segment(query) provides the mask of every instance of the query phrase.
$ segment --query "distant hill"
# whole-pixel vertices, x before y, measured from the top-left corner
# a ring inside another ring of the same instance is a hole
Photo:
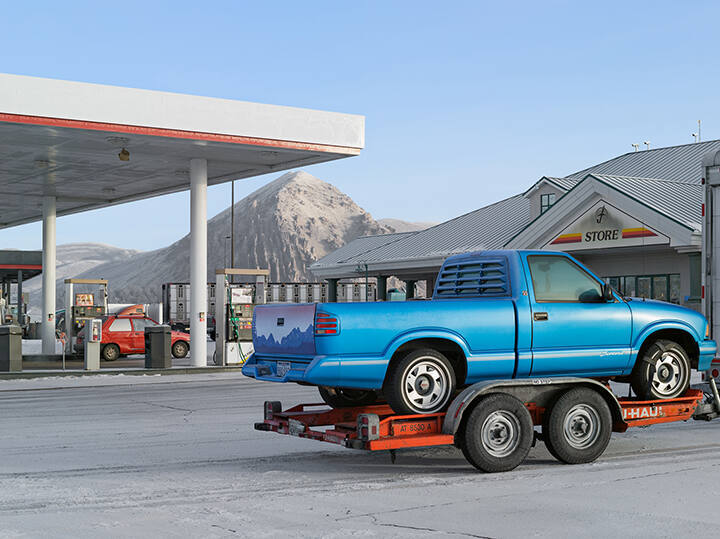
[[[254,192],[235,204],[235,239],[236,267],[269,268],[271,281],[316,281],[315,277],[307,269],[311,263],[360,236],[394,232],[396,228],[378,222],[348,196],[332,185],[301,170],[285,174]],[[127,258],[98,265],[80,273],[78,277],[102,276],[110,280],[110,302],[159,302],[162,284],[168,282],[188,282],[190,277],[189,262],[189,234],[167,247],[152,251],[135,253]],[[226,236],[230,236],[230,207],[208,221],[208,279],[214,281],[216,268],[224,267],[228,251]],[[396,226],[413,226],[401,221],[394,221]]]
[[[64,280],[82,275],[104,264],[118,264],[128,260],[141,251],[120,248],[98,243],[72,243],[58,246],[56,251],[57,303],[59,310],[64,304]],[[25,282],[23,286],[23,293],[29,293],[30,299],[30,310],[31,316],[37,317],[41,301],[42,277],[38,276]],[[94,274],[93,278],[102,278],[102,275]]]
[[[235,204],[235,236],[236,266],[248,268],[269,268],[271,281],[316,281],[307,268],[311,263],[360,236],[420,230],[434,223],[413,223],[395,219],[376,220],[348,196],[332,185],[301,170],[284,174]],[[109,301],[113,303],[149,303],[161,301],[161,284],[168,282],[189,282],[189,234],[167,247],[151,251],[128,250],[100,244],[80,243],[57,246],[58,308],[64,305],[64,278],[103,278],[109,280]],[[229,252],[226,237],[230,235],[230,207],[208,221],[208,281],[215,281],[215,268],[225,267]],[[27,281],[24,290],[30,293],[31,313],[36,319],[41,299],[41,277]]]

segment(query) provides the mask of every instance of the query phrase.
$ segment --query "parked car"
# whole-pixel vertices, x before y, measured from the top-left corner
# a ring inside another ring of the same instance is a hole
[[[716,343],[708,338],[708,322],[700,313],[674,304],[622,296],[576,260],[563,252],[506,250],[471,253],[449,257],[439,272],[432,300],[413,302],[335,303],[256,306],[253,328],[254,355],[244,364],[243,374],[261,380],[319,385],[321,397],[333,407],[371,403],[381,393],[397,413],[433,413],[446,409],[456,389],[485,379],[573,376],[630,381],[637,396],[649,399],[669,399],[683,394],[688,389],[691,369],[707,370],[716,352]]]
[[[110,315],[103,318],[101,345],[101,358],[107,361],[113,361],[124,355],[145,354],[145,327],[159,325],[156,321],[144,316],[130,315]],[[189,353],[190,334],[181,332],[171,331],[171,351],[174,358],[183,358]],[[77,338],[75,349],[77,353],[82,353],[84,348],[83,343],[84,337],[81,333]]]

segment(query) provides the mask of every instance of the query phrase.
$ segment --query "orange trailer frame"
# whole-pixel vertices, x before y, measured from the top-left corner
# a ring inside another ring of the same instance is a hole
[[[389,406],[384,404],[359,407],[331,409],[325,404],[300,404],[283,411],[278,401],[266,401],[264,422],[254,424],[256,430],[267,431],[341,445],[350,448],[369,450],[392,450],[406,448],[451,445],[456,444],[455,435],[442,432],[447,413],[420,415],[396,415]],[[712,419],[718,415],[715,407],[702,403],[705,393],[698,389],[689,389],[681,398],[655,401],[642,401],[632,398],[617,398],[622,415],[613,422],[613,432],[625,432],[628,428],[695,419]],[[545,409],[532,402],[525,402],[535,425],[542,425]]]

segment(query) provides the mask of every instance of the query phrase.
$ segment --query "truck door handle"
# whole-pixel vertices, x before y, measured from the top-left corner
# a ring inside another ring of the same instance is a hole
[[[535,312],[533,316],[535,321],[543,321],[548,320],[548,313],[546,312]]]

